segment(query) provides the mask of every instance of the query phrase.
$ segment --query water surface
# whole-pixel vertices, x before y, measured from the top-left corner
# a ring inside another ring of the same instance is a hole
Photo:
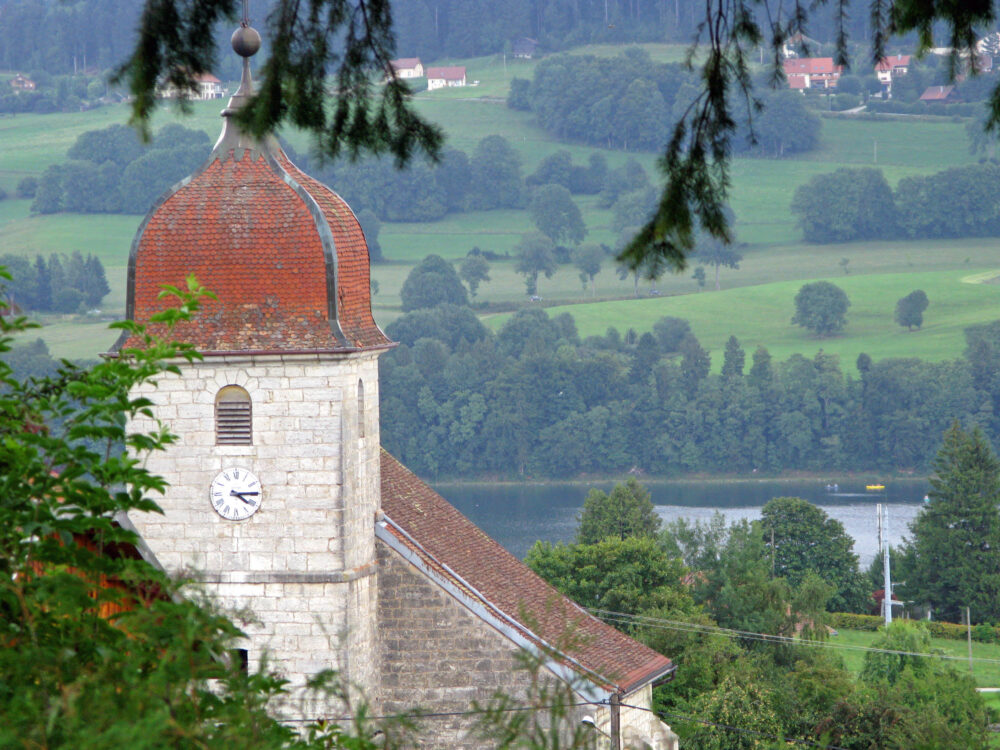
[[[841,522],[855,541],[854,551],[859,555],[862,566],[867,566],[878,551],[876,503],[889,503],[889,530],[891,543],[896,546],[908,532],[908,525],[919,511],[928,488],[926,480],[887,480],[885,492],[868,492],[862,480],[831,480],[827,481],[809,480],[779,481],[770,480],[722,481],[644,482],[659,515],[666,521],[683,518],[707,520],[718,510],[729,520],[759,518],[761,507],[774,496],[798,496],[810,501]],[[515,555],[522,558],[537,539],[553,542],[570,541],[575,533],[578,515],[588,491],[593,488],[609,491],[615,482],[593,483],[497,484],[492,485],[449,483],[434,487],[452,504]]]

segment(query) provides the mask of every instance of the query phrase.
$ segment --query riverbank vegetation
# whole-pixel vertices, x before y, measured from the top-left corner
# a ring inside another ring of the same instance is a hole
[[[662,528],[641,485],[632,480],[608,493],[592,491],[581,513],[576,539],[568,544],[536,543],[525,560],[538,574],[601,617],[666,654],[678,665],[677,678],[653,692],[658,708],[689,747],[769,747],[773,741],[818,742],[844,748],[911,747],[929,741],[934,748],[984,748],[991,745],[986,725],[997,718],[974,686],[992,683],[997,673],[991,662],[996,646],[977,644],[976,680],[965,672],[966,664],[940,657],[923,622],[899,621],[876,632],[849,631],[831,636],[829,610],[845,606],[872,609],[877,581],[862,575],[844,528],[804,500],[780,497],[766,504],[761,521],[726,524],[719,514],[709,523],[679,521]],[[953,427],[939,460],[948,462],[957,441],[968,448],[977,438]],[[989,473],[990,456],[981,455],[969,462]],[[953,475],[944,484],[961,495],[965,485]],[[989,621],[997,612],[980,612],[973,620]],[[989,577],[989,570],[966,570],[971,577]],[[1000,496],[996,483],[986,490],[995,503]],[[755,745],[741,742],[753,731]],[[910,556],[926,553],[914,546]],[[931,504],[949,501],[936,495]]]

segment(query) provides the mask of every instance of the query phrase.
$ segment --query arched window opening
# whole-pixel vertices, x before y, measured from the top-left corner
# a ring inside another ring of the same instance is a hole
[[[359,380],[357,393],[358,431],[358,438],[365,438],[365,415],[364,392],[364,388],[363,381]]]
[[[251,401],[248,391],[238,386],[225,386],[218,393],[215,400],[216,434],[216,442],[220,445],[252,445],[252,424]]]

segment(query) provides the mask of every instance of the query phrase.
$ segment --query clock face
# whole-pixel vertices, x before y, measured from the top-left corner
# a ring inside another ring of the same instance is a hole
[[[258,478],[251,472],[243,468],[234,467],[225,469],[216,476],[210,487],[210,499],[212,506],[219,515],[231,521],[240,521],[248,518],[259,509],[262,496],[262,489]]]

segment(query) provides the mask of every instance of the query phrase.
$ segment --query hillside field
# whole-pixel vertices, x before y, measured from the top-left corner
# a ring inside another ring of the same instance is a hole
[[[720,367],[726,340],[734,334],[749,354],[759,345],[765,346],[778,361],[798,352],[810,358],[818,351],[839,355],[844,368],[852,368],[859,353],[868,352],[878,359],[892,357],[919,357],[930,361],[959,357],[964,349],[963,328],[973,324],[1000,319],[1000,285],[963,281],[980,268],[968,271],[918,272],[825,277],[845,291],[851,301],[847,326],[841,334],[822,338],[790,323],[794,310],[794,296],[805,280],[788,281],[691,295],[553,307],[548,309],[550,316],[569,311],[574,317],[581,336],[603,334],[611,325],[623,332],[632,327],[638,334],[651,330],[654,322],[665,315],[687,319],[701,344],[712,352],[715,368]],[[922,330],[907,331],[893,321],[895,301],[916,289],[924,289],[930,301]],[[508,315],[490,317],[487,324],[497,329]]]
[[[610,257],[596,280],[596,296],[583,288],[575,267],[561,266],[552,279],[539,279],[539,292],[546,305],[563,305],[577,317],[581,333],[602,332],[609,325],[642,328],[664,314],[690,316],[696,332],[715,351],[734,332],[748,347],[765,342],[777,356],[793,351],[835,350],[845,356],[867,348],[877,357],[900,351],[935,359],[955,355],[962,347],[961,321],[992,317],[989,310],[976,307],[992,299],[992,288],[970,292],[950,276],[936,285],[923,284],[931,299],[927,329],[902,341],[890,318],[895,298],[912,290],[913,278],[860,282],[864,274],[907,276],[919,272],[953,272],[963,275],[1000,268],[1000,240],[811,246],[803,244],[788,205],[796,188],[813,176],[843,166],[879,166],[892,184],[909,174],[924,174],[971,161],[963,122],[824,118],[820,148],[809,154],[785,160],[738,159],[733,162],[731,198],[743,260],[739,271],[722,269],[723,292],[716,294],[711,280],[700,294],[688,271],[663,278],[654,285],[664,296],[634,301],[632,278],[618,279]],[[560,142],[536,125],[532,114],[508,109],[504,101],[512,77],[530,78],[535,63],[496,56],[449,62],[467,65],[469,80],[479,80],[479,86],[420,93],[415,99],[418,110],[445,129],[449,145],[471,153],[480,139],[494,133],[506,136],[519,154],[526,175],[545,157],[559,149],[568,149],[577,164],[600,152],[614,168],[635,157],[657,182],[656,154],[613,151]],[[388,262],[372,268],[380,289],[374,300],[376,318],[384,325],[400,314],[399,289],[413,265],[431,252],[458,261],[473,247],[510,254],[524,232],[534,229],[526,211],[503,210],[452,214],[441,221],[426,223],[383,223],[379,239]],[[30,200],[0,200],[0,253],[26,254],[79,251],[96,254],[104,262],[112,291],[102,306],[107,313],[120,314],[124,309],[125,267],[132,238],[141,215],[29,215]],[[126,121],[130,110],[122,105],[75,113],[0,117],[0,187],[12,194],[18,181],[64,159],[66,151],[82,132]],[[789,326],[791,297],[802,279],[842,277],[838,263],[843,256],[850,260],[853,307],[848,329],[841,338],[818,341]],[[51,316],[40,334],[60,356],[83,356],[105,349],[108,335],[92,322],[82,324],[76,318]],[[526,303],[523,278],[514,273],[512,260],[492,263],[491,281],[483,284],[477,300],[512,310]],[[156,114],[153,129],[175,120],[215,137],[219,133],[221,102],[197,102],[187,118],[166,107]],[[598,208],[595,196],[576,196],[588,229],[587,241],[615,245],[611,210]],[[655,60],[679,61],[685,49],[678,45],[643,45]],[[742,313],[732,331],[729,325],[734,304],[743,304],[765,316],[759,322]],[[298,152],[308,153],[310,139],[300,131],[283,133]],[[573,51],[579,54],[613,55],[621,48],[591,45]],[[870,305],[859,297],[868,293],[896,296]],[[488,317],[489,326],[500,326],[503,316]],[[641,295],[655,287],[641,281]]]

